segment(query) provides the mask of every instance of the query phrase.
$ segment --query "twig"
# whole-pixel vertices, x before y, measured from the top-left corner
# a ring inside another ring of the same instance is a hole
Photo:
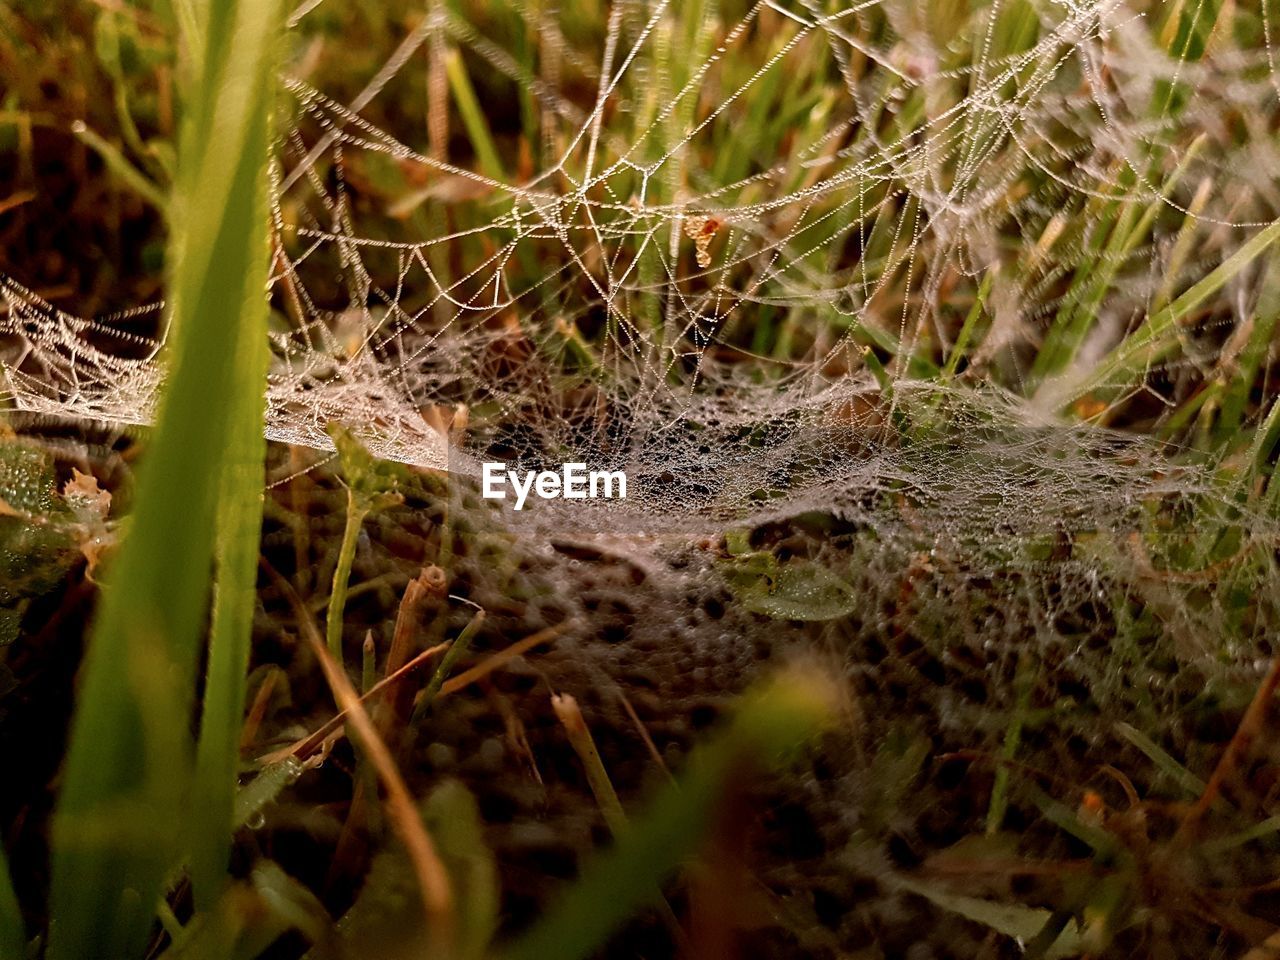
[[[401,600],[385,669],[388,678],[399,670],[408,659],[418,632],[422,607],[429,598],[442,596],[447,586],[446,574],[438,566],[426,566],[406,587]],[[409,685],[400,683],[374,715],[383,737],[388,737],[394,725],[406,721],[412,712],[413,692]]]
[[[444,681],[437,696],[448,696],[486,676],[516,657],[541,644],[549,642],[574,625],[575,621],[567,621],[538,632],[515,643],[455,677]],[[315,753],[331,737],[341,734],[346,718],[344,709],[312,733],[289,746],[260,757],[257,761],[264,765],[274,763],[289,757],[304,761]],[[437,653],[448,648],[451,644],[447,642],[432,646],[373,687],[362,700],[372,700]],[[292,605],[296,602],[294,615],[312,622],[292,586],[263,558],[260,565]]]
[[[437,566],[426,566],[406,587],[400,602],[391,646],[388,653],[386,671],[388,675],[399,669],[407,659],[418,624],[417,620],[422,604],[429,596],[443,594],[446,584],[444,572]]]
[[[619,687],[617,692],[624,709],[645,745],[647,750],[657,766],[661,769],[670,783],[676,783],[675,779],[660,753],[646,728],[623,690]]]
[[[552,694],[551,701],[554,712],[567,734],[571,745],[582,763],[586,773],[588,782],[611,833],[616,836],[626,829],[627,819],[619,798],[608,776],[597,748],[575,698],[569,694]]]
[[[475,682],[536,646],[549,642],[567,630],[574,623],[571,621],[546,628],[490,656],[479,664],[444,682],[440,689],[439,696],[447,696]]]
[[[432,933],[447,955],[454,939],[455,925],[453,896],[447,871],[426,831],[412,796],[390,754],[346,674],[329,654],[324,639],[291,585],[281,577],[277,584],[293,607],[305,639],[319,662],[339,708],[344,712],[370,761],[377,771],[386,792],[386,807],[394,829],[406,847],[419,885],[424,912]]]
[[[1184,818],[1177,832],[1176,839],[1186,840],[1191,838],[1199,824],[1220,794],[1224,783],[1248,751],[1257,735],[1261,732],[1267,710],[1280,682],[1280,656],[1272,659],[1269,671],[1255,694],[1226,750],[1214,770],[1203,793]]]
[[[534,647],[552,641],[570,625],[561,624],[540,631],[487,658],[476,666],[444,682],[439,690],[438,697],[448,696],[481,679]],[[258,762],[265,765],[276,762],[291,756],[299,760],[306,760],[322,747],[325,742],[335,735],[341,735],[346,717],[345,711],[341,711],[311,734],[289,746],[260,757]],[[373,700],[407,674],[417,669],[430,657],[449,647],[451,641],[434,646],[424,651],[395,673],[374,686],[362,700]]]
[[[346,710],[342,710],[311,734],[288,747],[259,758],[260,763],[269,764],[291,756],[301,760],[305,759],[316,751],[324,741],[342,728],[347,716]],[[416,670],[432,657],[448,648],[450,643],[441,643],[425,650],[394,673],[376,684],[360,698],[361,702],[371,701],[393,686],[406,675]]]

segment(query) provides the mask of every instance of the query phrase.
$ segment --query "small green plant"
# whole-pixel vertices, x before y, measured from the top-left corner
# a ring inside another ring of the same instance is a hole
[[[371,456],[349,431],[334,423],[328,430],[337,450],[346,486],[347,511],[345,525],[334,572],[326,622],[326,640],[329,653],[338,663],[343,659],[342,640],[343,617],[351,571],[361,526],[370,513],[402,502],[402,496],[394,490],[398,474],[394,467]]]

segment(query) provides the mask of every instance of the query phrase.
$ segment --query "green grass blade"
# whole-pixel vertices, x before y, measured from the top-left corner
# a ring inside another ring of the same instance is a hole
[[[1130,384],[1151,365],[1176,348],[1178,341],[1176,334],[1180,322],[1245,268],[1280,237],[1280,221],[1276,221],[1262,229],[1211,272],[1185,292],[1167,307],[1151,316],[1107,356],[1073,392],[1072,400],[1094,391]]]
[[[24,926],[3,847],[0,845],[0,957],[12,957],[16,959],[24,956],[26,951],[26,942]]]
[[[1202,845],[1201,852],[1210,855],[1220,855],[1245,845],[1261,839],[1267,839],[1280,832],[1280,816],[1272,816],[1240,832],[1216,839]]]
[[[1159,771],[1190,796],[1197,797],[1204,793],[1206,784],[1188,770],[1146,735],[1128,723],[1120,722],[1116,726],[1117,732],[1149,758]]]
[[[267,149],[271,67],[279,9],[279,0],[209,4],[202,50],[196,52],[203,69],[187,90],[178,177],[170,207],[177,230],[171,244],[169,379],[150,446],[139,471],[132,527],[110,574],[82,669],[80,694],[53,832],[50,960],[127,959],[143,951],[166,875],[182,858],[182,832],[191,783],[192,745],[188,730],[193,696],[193,677],[207,606],[223,460],[241,430],[261,428],[240,420],[248,408],[234,400],[247,375],[241,368],[244,339],[265,336],[265,323],[253,330],[254,317],[236,318],[243,303],[264,291],[267,272],[260,204]]]
[[[1272,403],[1270,410],[1256,429],[1248,453],[1249,476],[1253,477],[1266,472],[1271,454],[1280,438],[1280,400]]]
[[[410,719],[410,727],[416,727],[431,705],[459,659],[469,648],[473,637],[485,621],[486,617],[484,610],[478,610],[447,650],[422,693]]]
[[[168,204],[165,196],[152,180],[129,160],[119,148],[99,135],[82,123],[75,123],[72,128],[73,134],[82,142],[97,153],[108,170],[124,184],[131,189],[162,214],[168,214]]]
[[[1150,201],[1140,214],[1136,202],[1116,200],[1117,209],[1107,216],[1114,218],[1109,235],[1096,256],[1078,275],[1067,298],[1068,305],[1057,318],[1032,366],[1031,379],[1037,383],[1072,364],[1094,324],[1107,293],[1113,288],[1122,264],[1126,263],[1142,239],[1146,237],[1159,213],[1204,145],[1205,139],[1199,136],[1186,150],[1174,169],[1163,182],[1159,196]],[[1132,169],[1125,169],[1121,183],[1127,189],[1133,189]]]
[[[233,402],[240,404],[224,464],[215,553],[216,584],[205,692],[198,745],[191,827],[191,876],[197,909],[213,909],[223,892],[230,851],[238,770],[240,729],[243,719],[253,617],[263,503],[265,445],[261,428],[265,413],[264,385],[270,358],[265,331],[267,308],[262,292],[250,289],[241,312],[239,355],[236,371],[241,382],[234,387]],[[265,191],[259,197],[258,221],[265,224],[268,214]]]
[[[304,770],[303,764],[294,757],[287,757],[281,761],[267,765],[255,777],[236,792],[233,799],[232,821],[235,828],[246,826],[301,776]]]
[[[1280,258],[1272,252],[1261,275],[1258,298],[1251,321],[1252,329],[1235,365],[1234,374],[1227,386],[1217,430],[1220,442],[1229,443],[1236,437],[1241,426],[1245,421],[1245,411],[1249,404],[1258,376],[1274,346],[1274,337],[1280,317]]]
[[[977,291],[974,302],[951,349],[940,377],[943,382],[949,382],[955,375],[960,361],[968,349],[978,322],[983,313],[995,274],[995,270],[989,269],[984,274]]]
[[[938,886],[904,877],[896,877],[892,882],[896,888],[925,898],[943,909],[957,914],[1005,935],[1023,942],[1029,941],[1045,930],[1052,917],[1050,910],[982,899],[955,893]],[[1065,927],[1054,934],[1043,957],[1063,959],[1080,955],[1085,945],[1075,927]]]
[[[1000,756],[1003,760],[1011,763],[1017,755],[1034,688],[1034,679],[1030,655],[1024,655],[1019,667],[1015,683],[1017,690],[1016,706],[1007,728]],[[1002,764],[997,767],[987,816],[986,833],[991,836],[1001,830],[1008,809],[1010,776],[1009,765]]]
[[[678,785],[667,786],[644,817],[634,820],[607,857],[588,865],[577,882],[532,931],[506,954],[507,960],[539,960],[550,957],[566,960],[589,956],[622,921],[655,897],[657,888],[696,847],[716,813],[730,779],[744,769],[767,769],[778,764],[779,758],[814,734],[833,717],[838,692],[831,680],[816,670],[794,669],[744,697],[732,724],[690,761],[689,769]]]
[[[1202,58],[1208,46],[1209,39],[1216,26],[1222,3],[1218,0],[1180,0],[1173,7],[1166,22],[1162,38],[1170,55],[1180,60],[1194,62]]]
[[[446,70],[451,91],[476,155],[478,166],[485,175],[500,182],[505,182],[506,176],[484,112],[473,88],[460,52],[453,49],[446,59]]]

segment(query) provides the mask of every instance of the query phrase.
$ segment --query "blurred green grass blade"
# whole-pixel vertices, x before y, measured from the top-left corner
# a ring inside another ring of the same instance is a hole
[[[97,153],[108,170],[124,184],[162,214],[168,214],[168,205],[166,197],[150,178],[136,167],[124,154],[120,149],[81,122],[76,122],[72,128],[73,134],[83,143]]]
[[[26,941],[23,921],[17,900],[3,846],[0,846],[0,957],[17,959],[24,956],[26,951]]]
[[[1171,11],[1165,27],[1164,38],[1167,42],[1166,47],[1171,56],[1184,61],[1196,62],[1204,56],[1209,40],[1217,23],[1222,4],[1220,0],[1178,0]]]
[[[1206,784],[1166,752],[1148,736],[1126,722],[1120,722],[1115,725],[1117,732],[1149,758],[1156,768],[1189,796],[1197,797],[1204,793]]]
[[[974,302],[952,347],[940,376],[941,381],[948,382],[955,376],[959,363],[968,349],[978,322],[983,313],[996,271],[995,269],[988,269],[984,274],[977,291]]]
[[[253,617],[263,503],[265,444],[261,427],[265,414],[264,386],[270,358],[266,328],[267,304],[261,290],[249,289],[242,307],[236,373],[239,380],[229,401],[239,405],[224,464],[215,551],[216,588],[195,776],[191,838],[191,878],[197,909],[212,909],[223,891],[230,851],[238,770],[240,733],[243,716]],[[258,198],[257,222],[266,224],[268,213],[264,180]],[[263,230],[263,263],[270,254]]]
[[[456,904],[456,944],[447,960],[479,960],[492,956],[488,949],[499,920],[499,889],[497,864],[485,841],[484,826],[476,800],[462,784],[448,779],[433,790],[421,807],[422,817],[448,873]],[[406,895],[406,886],[412,884],[413,868],[404,847],[392,843],[374,855],[357,898],[338,923],[339,950],[326,954],[318,947],[306,954],[303,960],[330,960],[335,956],[351,960],[368,957],[389,960],[444,960],[432,949],[431,932],[419,898]]]
[[[1262,273],[1257,301],[1250,322],[1253,327],[1241,352],[1223,402],[1218,425],[1219,442],[1226,443],[1234,439],[1245,418],[1245,411],[1250,402],[1257,379],[1274,345],[1274,336],[1280,315],[1280,257],[1272,251]]]
[[[167,21],[171,18],[180,36],[183,50],[189,57],[188,67],[191,77],[201,77],[203,70],[204,39],[208,14],[209,0],[153,0],[153,10]]]
[[[1261,839],[1266,839],[1280,832],[1280,816],[1272,816],[1240,832],[1217,838],[1202,845],[1200,849],[1203,853],[1211,855],[1219,855]]]
[[[237,317],[244,302],[264,294],[266,275],[261,210],[278,0],[245,0],[207,5],[203,45],[194,58],[204,66],[186,90],[178,182],[169,206],[176,229],[171,245],[169,375],[154,434],[140,468],[131,530],[109,577],[85,657],[53,837],[50,960],[125,959],[141,955],[166,875],[182,859],[182,835],[191,786],[193,677],[207,605],[223,459],[241,431],[260,430],[234,396],[251,378],[243,368],[243,343],[255,336],[265,338],[264,316]]]
[[[1132,384],[1152,364],[1160,360],[1178,345],[1177,330],[1182,320],[1244,269],[1280,237],[1280,221],[1275,221],[1258,232],[1218,266],[1164,309],[1150,316],[1145,323],[1122,341],[1090,374],[1073,392],[1072,400],[1096,390],[1113,389]]]
[[[1172,248],[1165,262],[1164,277],[1151,306],[1153,312],[1163,309],[1173,298],[1173,292],[1191,255],[1193,242],[1201,223],[1201,216],[1214,191],[1214,180],[1205,176],[1199,183],[1176,234]]]
[[[484,112],[469,78],[461,53],[457,49],[450,51],[446,60],[446,71],[455,102],[475,152],[480,171],[495,181],[506,182],[506,176]]]
[[[793,668],[744,696],[729,727],[691,759],[688,771],[678,783],[666,787],[643,817],[633,821],[608,855],[588,865],[578,880],[536,927],[505,954],[506,960],[573,960],[591,955],[620,923],[653,899],[656,890],[696,848],[717,811],[730,783],[745,772],[775,768],[784,756],[819,731],[834,716],[839,692],[832,680],[816,668]]]
[[[1161,39],[1170,57],[1185,63],[1197,62],[1204,57],[1218,22],[1223,0],[1178,0],[1171,7],[1171,11],[1163,29]],[[1161,116],[1175,118],[1184,110],[1191,97],[1190,85],[1182,80],[1160,78],[1155,85],[1154,102]]]
[[[257,776],[235,792],[233,800],[232,819],[233,826],[237,829],[246,825],[278,797],[282,791],[295,782],[304,770],[302,763],[292,756],[264,767]]]
[[[485,955],[500,918],[500,904],[498,870],[492,853],[485,844],[484,825],[476,799],[463,785],[455,781],[446,781],[434,789],[423,806],[423,816],[431,835],[438,841],[440,854],[449,871],[452,887],[458,894],[458,935],[457,957],[461,960],[481,960]]]
[[[254,868],[248,880],[232,884],[210,912],[196,914],[178,941],[160,955],[160,960],[252,960],[263,955],[282,935],[294,929],[309,942],[324,944],[322,956],[332,958],[330,920],[315,895],[271,861],[263,861]]]
[[[94,48],[98,61],[109,76],[113,87],[113,98],[120,134],[124,144],[145,166],[153,167],[151,173],[163,175],[161,168],[155,165],[155,157],[148,148],[134,119],[129,96],[129,82],[122,49],[122,28],[129,32],[131,41],[136,41],[137,37],[133,28],[134,22],[112,11],[103,9],[97,14],[94,27]]]
[[[1027,720],[1036,679],[1032,655],[1025,654],[1020,658],[1014,684],[1017,697],[1014,711],[1006,730],[1000,756],[1006,762],[997,766],[995,779],[988,808],[986,831],[988,837],[997,833],[1002,829],[1009,803],[1010,787],[1010,765],[1015,758],[1022,741],[1023,730]]]

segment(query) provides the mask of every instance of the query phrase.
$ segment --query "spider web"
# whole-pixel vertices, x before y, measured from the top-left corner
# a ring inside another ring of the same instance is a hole
[[[869,491],[906,491],[939,522],[1022,527],[1073,512],[1120,515],[1165,477],[1163,451],[1133,438],[1068,424],[1067,410],[1157,428],[1191,391],[1237,364],[1263,284],[1246,269],[1194,323],[1177,323],[1137,354],[1123,350],[1127,337],[1269,223],[1276,157],[1270,137],[1234,136],[1224,123],[1261,132],[1275,118],[1276,84],[1266,7],[1258,43],[1205,56],[1187,40],[1172,53],[1161,26],[1123,2],[999,2],[970,16],[943,4],[761,0],[741,8],[630,0],[609,6],[592,42],[568,42],[555,12],[512,5],[519,32],[438,4],[412,24],[356,97],[328,96],[300,73],[281,78],[292,114],[272,158],[274,256],[268,438],[328,450],[330,421],[346,423],[381,457],[474,475],[483,459],[539,468],[572,460],[629,473],[628,501],[573,506],[598,526],[629,512],[723,520],[865,505]],[[162,339],[137,335],[142,313],[163,324],[162,304],[95,320],[68,315],[5,277],[8,391],[18,409],[128,424],[149,423],[164,376]],[[398,137],[371,120],[386,89],[426,74],[426,119]],[[290,27],[302,39],[328,5],[312,0],[295,9]],[[455,75],[480,93],[481,133],[467,112]],[[1127,243],[1114,242],[1117,220],[1142,225]],[[398,200],[380,202],[377,179],[397,183]],[[1039,359],[1055,341],[1064,359],[1049,369]],[[511,123],[506,95],[520,100],[521,123]],[[1180,496],[1205,492],[1182,479]]]
[[[1253,691],[1278,636],[1275,480],[1264,498],[1238,450],[1273,406],[1280,272],[1270,251],[1244,258],[1277,218],[1279,96],[1269,5],[1124,0],[615,0],[612,4],[435,2],[402,21],[374,66],[356,79],[312,68],[314,49],[358,50],[368,38],[341,33],[352,0],[303,0],[290,29],[296,54],[280,81],[282,131],[272,155],[271,365],[266,435],[319,453],[332,451],[326,426],[347,425],[377,456],[450,471],[452,501],[420,524],[438,521],[460,547],[449,555],[454,588],[511,638],[551,625],[581,691],[607,690],[615,679],[686,743],[702,695],[737,692],[756,669],[802,651],[848,680],[858,714],[840,748],[869,744],[862,758],[804,780],[804,803],[820,804],[825,859],[804,866],[829,900],[892,805],[894,837],[908,835],[909,808],[927,828],[914,832],[920,850],[951,836],[934,814],[971,822],[974,804],[940,802],[935,780],[903,778],[903,800],[875,792],[899,775],[894,744],[921,733],[920,759],[984,747],[993,757],[1026,723],[1017,763],[1067,775],[1104,765],[1147,769],[1127,741],[1118,741],[1118,719],[1206,775],[1198,716],[1215,719],[1236,691]],[[163,304],[90,320],[59,310],[1,276],[0,345],[9,401],[21,411],[130,425],[150,423],[164,377]],[[565,461],[626,472],[626,500],[535,501],[480,510],[473,495],[482,462],[552,469]],[[870,902],[867,924],[946,944],[944,953],[984,931]],[[1255,848],[1229,841],[1232,891],[1266,882]],[[341,497],[299,519],[342,531]],[[1041,858],[1054,831],[1025,828],[1019,854]],[[791,895],[805,882],[788,864],[783,887]]]

